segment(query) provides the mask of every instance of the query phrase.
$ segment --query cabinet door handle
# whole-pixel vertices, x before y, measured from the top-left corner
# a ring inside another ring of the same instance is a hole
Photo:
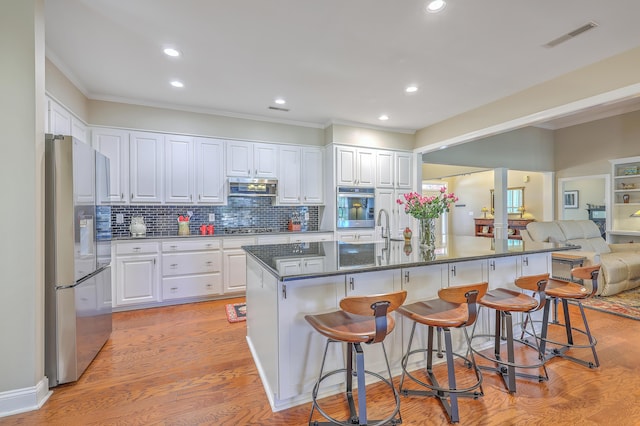
[[[491,269],[495,271],[495,261],[490,261],[490,265]]]
[[[203,199],[202,198],[201,194],[199,194],[198,197],[199,200]]]
[[[451,267],[451,270],[452,276],[456,276],[456,267],[455,265]]]
[[[211,248],[212,246],[213,245],[209,243],[205,245],[207,248]]]
[[[351,290],[355,290],[355,281],[353,277],[351,277],[350,280],[350,286]]]
[[[170,267],[172,269],[176,269],[178,265],[179,264],[173,263],[175,264],[171,264]]]
[[[139,252],[141,249],[141,247],[134,247],[133,246],[132,251],[136,252]]]
[[[283,283],[282,290],[283,298],[286,299],[287,297],[286,289],[286,285],[284,284]]]
[[[211,288],[214,286],[210,283],[209,283],[207,284],[206,285],[207,288]]]
[[[125,194],[121,193],[121,199],[124,199],[124,195]]]
[[[178,290],[178,287],[171,287],[170,289],[171,291],[175,291]]]
[[[528,257],[523,257],[523,264],[527,266],[529,266]]]
[[[410,273],[409,271],[405,271],[405,283],[409,283],[410,279]]]
[[[189,198],[191,200],[192,200],[192,196],[190,193]]]
[[[206,264],[208,266],[210,266],[214,263],[211,261],[207,261]]]
[[[131,194],[131,200],[135,199],[134,198],[134,196],[132,192]]]
[[[172,250],[177,250],[178,246],[176,245],[171,245],[170,248]]]

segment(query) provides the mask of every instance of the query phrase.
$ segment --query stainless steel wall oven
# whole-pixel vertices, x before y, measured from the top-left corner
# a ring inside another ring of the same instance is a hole
[[[364,228],[375,228],[375,188],[347,187],[337,187],[337,229]]]

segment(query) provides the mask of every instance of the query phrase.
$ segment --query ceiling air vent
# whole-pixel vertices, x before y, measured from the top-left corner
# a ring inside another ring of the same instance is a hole
[[[590,30],[598,26],[598,24],[592,21],[591,21],[586,24],[563,35],[543,45],[544,47],[551,48],[556,46]]]
[[[285,108],[270,106],[269,105],[268,109],[279,111],[287,112],[290,110],[286,108]]]

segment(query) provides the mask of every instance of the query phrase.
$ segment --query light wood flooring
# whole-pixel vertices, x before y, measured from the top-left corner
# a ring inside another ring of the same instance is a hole
[[[310,403],[272,414],[245,339],[246,327],[245,322],[229,324],[225,319],[224,305],[239,299],[217,301],[116,313],[113,319],[114,330],[111,339],[78,382],[58,387],[42,409],[0,419],[0,425],[300,425],[307,425]],[[594,370],[557,358],[548,363],[550,381],[542,383],[519,379],[517,394],[509,395],[500,378],[489,372],[484,373],[484,396],[478,400],[464,399],[460,401],[461,425],[640,425],[640,322],[587,309],[593,333],[597,336],[601,367]],[[439,402],[432,398],[402,397],[401,413],[404,425],[439,425],[448,423]],[[368,392],[373,404],[379,399],[378,385],[371,385]],[[334,398],[332,406],[339,410],[343,405],[340,398]]]

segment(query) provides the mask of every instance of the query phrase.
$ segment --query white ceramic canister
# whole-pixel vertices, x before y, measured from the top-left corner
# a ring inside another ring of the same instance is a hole
[[[138,216],[136,217],[132,217],[130,227],[130,232],[133,237],[141,237],[146,235],[146,225],[142,216]]]

